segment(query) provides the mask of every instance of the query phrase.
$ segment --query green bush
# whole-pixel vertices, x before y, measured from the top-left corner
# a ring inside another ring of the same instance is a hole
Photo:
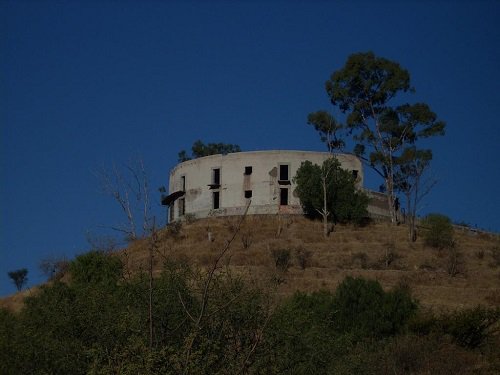
[[[410,317],[414,314],[417,308],[417,304],[411,297],[408,290],[403,288],[397,288],[389,292],[385,292],[377,281],[348,277],[339,285],[335,293],[334,300],[333,324],[338,332],[350,332],[360,337],[381,337],[393,335],[401,331]]]
[[[107,284],[111,285],[116,284],[122,274],[122,263],[118,257],[99,251],[91,251],[77,257],[75,260],[70,263],[69,268],[73,282],[80,285],[97,284]]]
[[[426,245],[439,249],[450,248],[454,246],[453,233],[453,227],[450,218],[444,215],[440,214],[429,214],[423,219],[423,224],[427,229],[423,234]]]
[[[441,318],[441,322],[444,332],[450,334],[458,345],[469,349],[473,349],[482,346],[493,333],[494,327],[497,326],[500,320],[500,309],[490,309],[477,306],[476,308],[459,311],[447,316],[446,315]]]

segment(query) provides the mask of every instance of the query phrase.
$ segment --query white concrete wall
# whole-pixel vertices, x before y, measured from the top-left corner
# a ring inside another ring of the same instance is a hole
[[[252,190],[251,203],[249,209],[250,214],[271,214],[279,212],[302,213],[299,199],[294,193],[295,185],[292,180],[302,162],[307,160],[320,165],[329,155],[329,153],[300,151],[277,151],[261,151],[233,153],[225,155],[213,155],[184,162],[177,165],[170,173],[169,194],[182,190],[182,176],[185,176],[185,197],[185,213],[193,214],[197,217],[205,217],[209,215],[230,215],[243,213],[248,201],[244,195],[246,190]],[[347,154],[336,154],[344,169],[358,171],[358,184],[361,188],[363,182],[363,175],[361,161],[353,155]],[[290,185],[280,184],[278,180],[279,176],[280,164],[288,164]],[[220,168],[220,188],[211,190],[209,186],[213,181],[213,168]],[[283,187],[288,189],[288,206],[280,206],[280,191]],[[213,194],[219,190],[220,200],[220,206],[219,210],[213,210]],[[179,219],[179,198],[173,205],[173,220]],[[244,176],[246,166],[252,166],[252,175]]]

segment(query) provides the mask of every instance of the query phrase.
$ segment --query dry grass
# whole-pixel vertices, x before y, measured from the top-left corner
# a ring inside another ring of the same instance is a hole
[[[496,306],[500,305],[500,264],[497,252],[500,244],[499,236],[457,231],[455,236],[460,258],[459,272],[452,277],[449,272],[450,254],[446,251],[438,251],[425,246],[421,238],[414,243],[407,242],[407,229],[404,225],[392,226],[387,223],[375,223],[363,228],[350,225],[338,225],[328,238],[322,238],[322,223],[295,216],[247,216],[222,263],[251,282],[264,288],[274,287],[278,294],[285,296],[299,290],[308,292],[320,289],[333,289],[347,276],[359,276],[378,280],[384,288],[390,288],[402,282],[408,284],[421,304],[436,309],[452,309],[477,305]],[[202,268],[209,267],[237,227],[238,217],[210,218],[183,225],[179,233],[174,234],[166,229],[160,230],[158,250],[155,254],[155,273],[160,273],[165,260],[181,260]],[[144,239],[133,243],[119,254],[123,259],[127,273],[132,274],[147,269],[150,240]],[[286,272],[276,269],[272,250],[290,249],[291,257],[291,266]],[[24,292],[1,300],[0,305],[14,310],[19,309]],[[298,250],[309,252],[305,270],[296,255]]]

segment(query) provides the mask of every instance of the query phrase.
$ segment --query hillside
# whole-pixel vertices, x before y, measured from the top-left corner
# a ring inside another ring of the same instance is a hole
[[[455,230],[456,253],[445,250],[441,251],[427,247],[420,237],[415,244],[407,241],[407,229],[405,225],[395,226],[381,222],[362,227],[347,225],[338,225],[328,239],[322,238],[322,223],[296,216],[246,216],[222,263],[252,282],[265,288],[273,287],[279,295],[289,295],[298,290],[308,292],[323,289],[333,290],[347,276],[358,276],[378,280],[386,290],[400,283],[408,285],[422,306],[438,309],[453,309],[478,305],[500,306],[500,241],[498,235],[487,234],[464,230]],[[159,231],[157,248],[154,259],[154,270],[158,275],[165,260],[181,260],[203,268],[211,265],[216,257],[237,228],[239,217],[200,219],[177,227],[165,228]],[[132,273],[148,269],[148,254],[150,241],[146,239],[137,241],[118,253],[124,262],[126,271]],[[24,296],[36,291],[24,292],[2,299],[0,305],[16,311],[20,308]],[[290,260],[288,269],[276,267],[273,251],[289,250]],[[299,257],[305,262],[305,269],[301,268]],[[207,238],[210,230],[212,242]]]
[[[297,290],[308,291],[323,289],[333,290],[347,275],[358,276],[378,280],[385,289],[400,283],[408,284],[422,305],[449,309],[479,305],[500,306],[500,244],[498,236],[466,231],[455,231],[457,254],[444,250],[440,251],[427,247],[421,238],[412,244],[407,241],[407,228],[403,225],[394,227],[387,223],[376,223],[363,227],[338,225],[328,239],[322,237],[322,224],[297,216],[279,217],[247,216],[242,224],[223,263],[227,264],[236,272],[255,283],[265,287],[278,277],[277,293],[287,296]],[[160,271],[164,259],[185,260],[189,263],[204,267],[211,265],[213,261],[237,227],[238,217],[212,218],[184,224],[177,235],[166,229],[160,232],[158,252],[155,258],[155,271]],[[147,269],[148,251],[148,241],[137,241],[121,254],[129,270]],[[279,250],[289,250],[291,257],[290,266],[286,272],[276,268],[272,253]],[[300,268],[297,252],[310,253],[302,258],[307,258],[305,269]],[[208,240],[208,231],[212,232],[212,242]],[[455,264],[456,270],[452,272],[451,268]]]

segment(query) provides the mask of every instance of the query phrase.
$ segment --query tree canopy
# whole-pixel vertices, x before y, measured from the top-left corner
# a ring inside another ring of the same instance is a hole
[[[306,161],[301,164],[293,180],[297,185],[296,192],[299,197],[305,213],[311,217],[315,217],[319,216],[324,204],[322,185],[322,176],[326,176],[326,183],[327,209],[334,222],[360,222],[367,214],[368,197],[362,192],[355,188],[355,178],[352,173],[341,168],[340,163],[336,158],[330,158],[325,161],[322,166]],[[328,169],[328,173],[324,172]]]
[[[235,144],[213,143],[204,144],[201,140],[198,140],[193,143],[191,156],[190,158],[185,150],[181,150],[178,154],[178,161],[181,162],[206,156],[220,154],[224,155],[230,153],[241,152],[240,146]]]
[[[9,279],[10,278],[11,278],[16,287],[19,292],[27,282],[28,278],[27,279],[28,270],[25,268],[21,268],[23,269],[20,269],[8,272]]]
[[[395,196],[394,176],[396,168],[407,149],[415,146],[420,139],[444,134],[445,125],[426,103],[405,104],[406,95],[415,91],[410,82],[410,73],[396,62],[377,56],[372,52],[351,54],[342,68],[334,72],[324,86],[332,104],[346,116],[343,127],[347,135],[354,141],[353,152],[357,155],[383,178],[393,219],[395,215],[393,204]],[[325,118],[324,111],[319,111],[309,115],[308,122],[315,118]],[[324,134],[324,126],[319,126],[322,122],[314,121],[316,129]]]

